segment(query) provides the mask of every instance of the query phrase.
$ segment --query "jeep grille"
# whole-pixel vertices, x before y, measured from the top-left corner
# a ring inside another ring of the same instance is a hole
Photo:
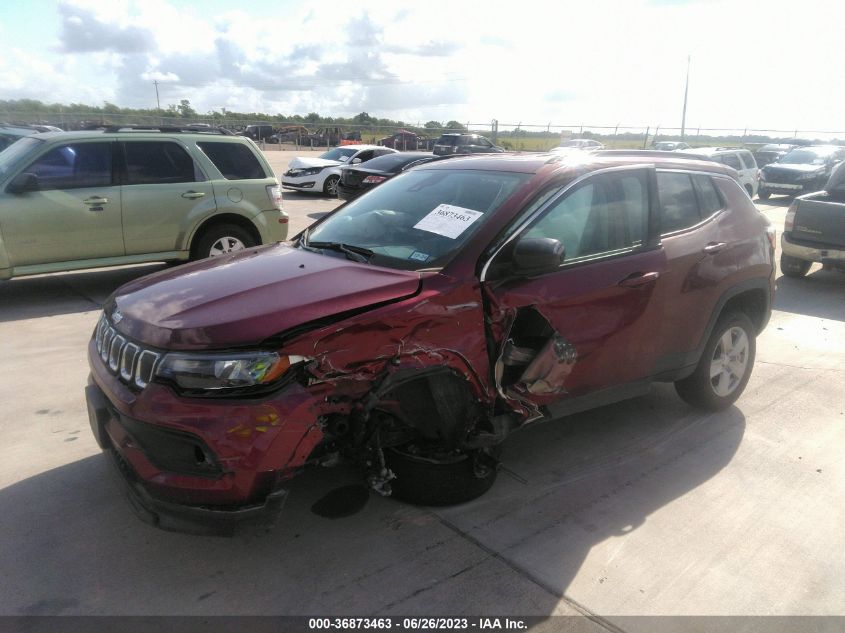
[[[110,325],[104,313],[98,322],[95,334],[96,350],[103,363],[110,373],[117,376],[121,381],[130,386],[142,390],[152,379],[158,360],[162,357],[160,353],[143,347],[129,340]]]

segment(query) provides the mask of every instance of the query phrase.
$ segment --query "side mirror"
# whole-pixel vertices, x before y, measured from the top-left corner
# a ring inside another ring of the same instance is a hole
[[[563,244],[559,240],[552,238],[523,238],[516,244],[513,254],[514,267],[517,272],[532,273],[539,273],[551,271],[557,269],[564,259],[565,251]]]
[[[362,162],[363,161],[359,158],[353,158],[351,162],[351,164],[358,164]]]
[[[6,189],[10,193],[15,194],[24,193],[30,191],[35,191],[39,189],[39,181],[37,175],[26,172],[18,175],[10,182]]]

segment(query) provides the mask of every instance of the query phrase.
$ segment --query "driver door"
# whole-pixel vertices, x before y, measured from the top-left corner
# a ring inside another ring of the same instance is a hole
[[[0,223],[7,252],[14,267],[119,256],[124,255],[120,187],[114,182],[112,163],[113,142],[105,141],[74,141],[55,146],[37,158],[20,172],[32,174],[38,179],[36,188],[0,199]]]
[[[483,283],[488,300],[490,328],[497,343],[495,376],[499,393],[515,407],[542,416],[542,407],[604,389],[633,383],[652,374],[656,358],[655,331],[659,329],[661,277],[667,265],[653,219],[654,170],[641,167],[605,170],[551,195],[535,214],[533,219],[494,256]],[[521,239],[551,238],[564,245],[563,261],[541,271],[520,271],[513,255]]]

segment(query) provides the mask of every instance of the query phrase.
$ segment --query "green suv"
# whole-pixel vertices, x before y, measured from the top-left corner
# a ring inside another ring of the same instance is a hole
[[[288,217],[281,209],[281,190],[273,171],[252,141],[220,131],[190,132],[175,128],[109,128],[97,131],[46,133],[23,138],[0,153],[0,279],[33,274],[156,261],[181,261],[218,255],[257,245],[281,241],[287,238]]]

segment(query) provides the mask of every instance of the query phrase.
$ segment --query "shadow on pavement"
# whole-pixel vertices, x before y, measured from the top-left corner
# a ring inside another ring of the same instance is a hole
[[[781,311],[832,320],[845,321],[845,274],[835,271],[828,271],[820,269],[803,278],[793,278],[782,276],[777,279],[777,287],[773,309]]]
[[[315,469],[295,480],[279,525],[266,535],[226,539],[166,533],[143,524],[132,514],[103,455],[95,455],[37,475],[0,490],[0,561],[7,581],[0,612],[6,614],[207,614],[363,614],[553,614],[591,548],[604,540],[629,534],[648,520],[649,515],[713,477],[732,459],[743,437],[746,422],[737,408],[709,416],[691,411],[661,386],[649,396],[542,425],[515,435],[505,447],[504,465],[518,477],[502,474],[491,492],[475,502],[447,509],[416,508],[371,494],[361,510],[328,518],[315,515],[316,503],[337,488],[359,483],[358,475],[349,468]]]
[[[756,204],[763,206],[788,207],[795,198],[791,196],[774,195],[765,201],[759,198],[755,199]]]
[[[123,284],[140,277],[166,268],[166,264],[144,264],[144,265],[18,278],[6,281],[0,281],[0,322],[4,322],[89,311],[99,309],[111,293]]]

